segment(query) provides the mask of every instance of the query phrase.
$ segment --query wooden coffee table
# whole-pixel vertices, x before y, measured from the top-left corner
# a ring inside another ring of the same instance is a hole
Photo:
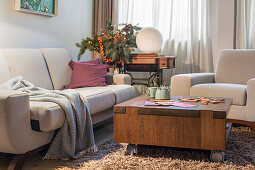
[[[226,124],[226,118],[233,99],[225,98],[225,103],[202,105],[199,102],[195,103],[188,103],[198,105],[195,107],[185,108],[170,106],[144,106],[144,101],[153,100],[146,95],[142,95],[114,106],[114,141],[121,143],[129,143],[126,153],[132,155],[137,153],[137,144],[146,145],[151,145],[173,147],[198,149],[211,150],[211,157],[212,161],[223,161],[225,156],[224,152],[226,148],[226,142],[231,126]],[[178,100],[179,97],[171,97],[171,100]]]

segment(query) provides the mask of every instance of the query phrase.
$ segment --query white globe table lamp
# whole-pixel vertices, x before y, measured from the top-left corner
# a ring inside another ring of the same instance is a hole
[[[137,46],[139,49],[141,51],[148,54],[149,53],[154,53],[158,52],[161,48],[163,42],[163,38],[160,32],[156,29],[152,27],[146,27],[148,28],[143,28],[138,34],[136,38],[136,42]]]

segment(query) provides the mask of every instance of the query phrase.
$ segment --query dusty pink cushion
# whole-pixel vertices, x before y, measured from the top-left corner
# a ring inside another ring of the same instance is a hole
[[[104,64],[97,64],[83,63],[73,62],[73,70],[71,80],[70,86],[69,84],[68,88],[90,87],[93,86],[106,86],[106,77],[108,66]]]
[[[83,61],[78,63],[85,63],[96,64],[100,64],[99,61],[100,60],[94,59],[96,60]],[[69,65],[72,70],[73,70],[73,63],[77,63],[78,62],[70,61],[68,65]]]

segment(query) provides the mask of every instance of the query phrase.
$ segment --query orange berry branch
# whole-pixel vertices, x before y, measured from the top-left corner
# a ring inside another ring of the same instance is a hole
[[[99,35],[95,34],[91,37],[87,37],[86,39],[82,39],[81,43],[76,43],[76,47],[80,48],[80,52],[78,58],[79,61],[81,57],[85,52],[87,50],[94,51],[98,52],[101,56],[104,63],[109,64],[115,64],[121,61],[128,61],[130,57],[130,54],[133,50],[133,48],[136,48],[136,35],[139,30],[141,30],[141,28],[137,26],[133,26],[132,24],[122,24],[114,26],[112,24],[110,20],[106,20],[107,24],[107,27],[103,30],[104,32],[100,34]],[[118,28],[121,27],[121,29]]]

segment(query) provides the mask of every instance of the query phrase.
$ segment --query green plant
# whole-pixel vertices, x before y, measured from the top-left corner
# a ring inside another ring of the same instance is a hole
[[[141,28],[137,26],[138,25],[134,26],[131,24],[120,24],[116,26],[113,26],[111,20],[107,19],[106,18],[107,27],[105,28],[105,32],[99,35],[94,34],[92,37],[87,37],[86,39],[82,39],[81,43],[76,43],[76,46],[81,49],[78,56],[78,60],[80,60],[80,57],[84,54],[86,50],[95,51],[102,55],[101,56],[104,62],[110,64],[114,64],[117,62],[129,61],[130,59],[130,54],[133,50],[133,48],[136,48],[136,35],[139,30],[141,30]],[[119,29],[118,26],[122,27],[122,29]]]

